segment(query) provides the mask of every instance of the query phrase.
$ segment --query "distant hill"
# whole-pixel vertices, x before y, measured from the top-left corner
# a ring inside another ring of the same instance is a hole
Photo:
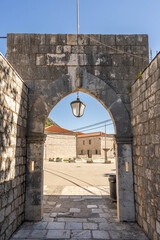
[[[48,117],[45,124],[45,128],[46,127],[53,125],[58,126],[60,126],[54,122],[50,117]]]

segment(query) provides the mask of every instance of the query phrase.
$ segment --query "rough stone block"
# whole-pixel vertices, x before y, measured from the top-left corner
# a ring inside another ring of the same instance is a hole
[[[107,46],[115,46],[116,44],[116,35],[101,35],[100,42],[101,40],[101,43]]]
[[[90,41],[90,45],[97,46],[97,45],[101,45],[101,41],[100,43],[101,39],[101,38],[99,34],[92,34],[88,35]]]
[[[88,35],[80,34],[78,36],[78,45],[89,45],[89,39]]]
[[[149,68],[150,76],[157,70],[157,58],[155,58],[151,63]]]
[[[56,44],[58,40],[58,35],[56,34],[46,34],[46,45],[56,45]]]
[[[36,57],[36,65],[45,65],[45,55],[43,54],[37,54]]]
[[[71,53],[71,46],[63,46],[63,52],[66,53]]]
[[[67,45],[77,45],[77,35],[73,34],[67,34]]]
[[[125,45],[123,46],[128,45],[133,46],[131,45],[135,46],[136,44],[136,35],[116,35],[116,45]]]
[[[2,209],[0,212],[0,221],[1,223],[4,219],[5,213],[5,209]]]

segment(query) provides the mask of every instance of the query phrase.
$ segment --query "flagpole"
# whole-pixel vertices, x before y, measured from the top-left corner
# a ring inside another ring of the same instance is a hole
[[[79,33],[79,0],[77,0],[77,36]]]

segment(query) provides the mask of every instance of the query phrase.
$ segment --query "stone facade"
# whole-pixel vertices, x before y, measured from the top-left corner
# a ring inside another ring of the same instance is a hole
[[[103,149],[105,148],[105,136],[103,136],[104,134],[100,132],[96,132],[98,133],[94,133],[88,134],[78,135],[78,144],[77,142],[78,150],[78,155],[81,157],[85,156],[88,157],[92,158],[93,160],[96,159],[100,159],[104,160],[105,158],[105,153]],[[114,144],[113,136],[109,135],[107,135],[106,140],[106,148],[107,148],[111,149],[107,152],[107,155],[109,158],[113,158],[114,156],[114,151],[113,142]]]
[[[0,240],[9,239],[11,235],[24,220],[25,185],[26,157],[26,138],[27,116],[27,103],[28,89],[20,77],[13,68],[4,57],[0,53],[0,122]]]
[[[134,197],[133,186],[132,155],[132,131],[130,117],[130,109],[129,88],[135,79],[136,75],[148,64],[148,35],[78,35],[44,34],[7,34],[7,57],[24,80],[29,88],[28,128],[27,133],[27,138],[28,142],[27,149],[27,161],[25,215],[26,220],[40,220],[42,216],[43,174],[43,164],[45,135],[44,134],[45,122],[50,112],[57,102],[69,93],[77,91],[84,91],[97,99],[104,105],[111,115],[115,127],[117,150],[116,172],[117,178],[117,210],[119,221],[135,221],[135,215]],[[34,160],[35,168],[33,172],[28,171],[30,165]],[[126,164],[129,164],[129,171],[126,171]]]
[[[135,82],[132,87],[131,100],[132,117],[133,137],[133,151],[134,173],[134,183],[136,206],[136,215],[138,223],[152,240],[160,240],[160,52],[156,57],[145,70],[142,74],[142,77]]]
[[[33,98],[32,94],[40,94],[41,91],[49,91],[49,86],[56,80],[66,76],[68,80],[72,77],[77,79],[74,87],[81,87],[83,84],[83,77],[86,72],[106,82],[121,98],[129,110],[130,108],[130,102],[128,90],[134,81],[137,74],[144,69],[148,63],[148,35],[102,35],[98,34],[92,35],[83,35],[63,34],[7,34],[7,57],[12,64],[31,90],[30,95]],[[98,90],[97,95],[100,94]]]
[[[44,159],[47,160],[50,158],[64,158],[62,159],[76,158],[77,155],[76,152],[77,147],[76,134],[72,134],[52,133],[46,133],[47,135],[46,140],[44,146]]]

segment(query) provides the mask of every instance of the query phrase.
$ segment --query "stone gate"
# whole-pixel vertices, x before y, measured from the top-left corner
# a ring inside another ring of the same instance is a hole
[[[118,198],[117,205],[117,210],[119,221],[135,221],[135,210],[133,180],[132,155],[132,134],[130,114],[130,98],[129,96],[130,88],[135,79],[137,74],[148,64],[148,39],[147,35],[80,35],[54,34],[7,34],[7,58],[14,68],[22,78],[29,89],[28,106],[27,135],[27,157],[26,180],[25,203],[25,220],[39,220],[42,218],[43,172],[43,147],[45,139],[44,130],[45,122],[48,115],[57,102],[70,93],[77,91],[82,91],[91,95],[101,102],[111,115],[115,128],[117,148],[116,174],[117,176],[117,194]],[[34,160],[34,171],[30,171],[30,162]],[[125,166],[129,166],[129,171]]]

